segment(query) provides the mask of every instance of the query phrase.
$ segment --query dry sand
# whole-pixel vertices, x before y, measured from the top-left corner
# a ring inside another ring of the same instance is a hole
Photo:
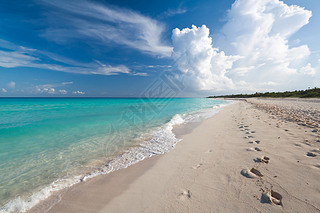
[[[182,141],[178,143],[175,149],[164,155],[145,160],[128,168],[82,182],[51,197],[34,208],[30,212],[167,212],[320,212],[320,137],[315,125],[311,128],[307,125],[299,125],[287,116],[285,109],[291,110],[289,106],[295,105],[296,114],[299,110],[312,111],[313,122],[317,122],[318,111],[320,103],[317,102],[308,108],[309,102],[301,101],[293,102],[282,100],[264,100],[250,99],[248,103],[244,101],[240,101],[227,107],[211,118],[203,122],[189,134],[182,136]],[[281,113],[276,112],[275,106],[282,107]]]

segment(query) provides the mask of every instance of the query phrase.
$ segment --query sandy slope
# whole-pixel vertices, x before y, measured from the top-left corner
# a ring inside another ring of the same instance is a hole
[[[267,114],[265,109],[257,108],[255,104],[240,101],[226,108],[211,118],[205,121],[191,133],[183,136],[183,140],[169,153],[143,161],[126,169],[102,176],[97,177],[85,182],[75,185],[58,196],[54,196],[34,208],[30,212],[41,212],[45,211],[54,212],[320,212],[320,150],[319,133],[312,128],[283,120],[280,120],[278,116]],[[56,203],[52,207],[48,208],[48,203]],[[259,177],[259,171],[263,176]]]

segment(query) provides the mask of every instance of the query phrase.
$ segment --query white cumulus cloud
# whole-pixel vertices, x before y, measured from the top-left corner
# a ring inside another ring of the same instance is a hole
[[[310,63],[308,63],[308,64],[300,69],[300,72],[304,74],[314,76],[316,74],[316,70],[312,67]]]
[[[174,49],[173,57],[180,71],[184,72],[184,80],[187,87],[193,87],[194,89],[205,90],[217,89],[223,87],[233,87],[233,83],[231,79],[226,76],[227,71],[231,68],[234,61],[239,58],[232,56],[226,56],[224,52],[212,47],[212,39],[209,35],[209,29],[204,25],[201,27],[197,27],[193,25],[191,29],[187,28],[180,30],[176,28],[173,31],[172,38]]]
[[[48,87],[42,88],[38,87],[37,90],[37,92],[41,93],[54,94],[56,93],[55,88],[46,88]]]
[[[77,94],[84,95],[86,93],[82,91],[73,91],[72,94]]]
[[[209,29],[205,26],[198,28],[194,26],[190,29],[187,28],[182,30],[175,29],[172,36],[174,51],[173,55],[178,67],[182,74],[186,82],[186,86],[193,85],[197,85],[198,89],[205,90],[236,90],[240,91],[251,90],[264,90],[267,88],[272,88],[285,89],[298,83],[302,85],[301,78],[309,79],[308,75],[315,75],[316,71],[308,62],[310,51],[307,45],[296,43],[294,47],[288,44],[291,36],[309,22],[312,12],[295,5],[290,6],[279,0],[265,0],[261,1],[251,0],[236,0],[227,14],[226,22],[218,34],[212,39],[209,35]]]
[[[50,94],[55,94],[55,89],[54,88],[50,88],[46,91]]]
[[[66,90],[59,90],[59,93],[64,95],[68,93]]]
[[[291,82],[298,78],[299,69],[305,65],[310,53],[308,46],[304,45],[290,47],[288,44],[289,38],[297,31],[309,22],[312,12],[295,5],[290,6],[278,0],[253,1],[255,0],[236,0],[232,7],[228,12],[228,20],[222,29],[218,39],[217,44],[227,52],[241,57],[234,65],[233,69],[229,75],[234,81],[245,80],[251,85],[257,88],[264,82],[271,82],[276,81],[275,84],[286,86],[289,78]]]
[[[31,93],[35,93],[35,94],[39,93],[46,94],[63,94],[63,95],[68,93],[67,90],[63,89],[59,89],[57,92],[56,88],[62,87],[73,84],[73,82],[63,82],[59,83],[55,83],[49,84],[38,85],[33,88],[30,89]]]

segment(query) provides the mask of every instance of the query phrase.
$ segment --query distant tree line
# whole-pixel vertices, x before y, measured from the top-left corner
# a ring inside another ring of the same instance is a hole
[[[285,98],[289,97],[294,98],[320,98],[320,88],[314,87],[316,88],[304,90],[300,90],[281,92],[271,92],[259,93],[257,92],[253,94],[236,94],[228,95],[214,96],[210,96],[207,98],[242,98],[261,97],[280,98]]]

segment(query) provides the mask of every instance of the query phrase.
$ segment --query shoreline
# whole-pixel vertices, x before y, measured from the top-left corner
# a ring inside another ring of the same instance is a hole
[[[151,157],[129,167],[105,175],[101,175],[66,189],[58,196],[53,196],[34,207],[30,212],[126,212],[129,208],[131,212],[164,212],[168,211],[185,212],[217,212],[226,211],[255,212],[261,211],[274,212],[296,212],[300,209],[315,212],[320,211],[319,194],[316,189],[320,187],[317,178],[320,174],[320,164],[317,164],[320,154],[318,139],[318,132],[312,132],[313,129],[290,122],[283,121],[260,110],[250,103],[238,102],[225,108],[210,118],[204,121],[192,131],[181,137],[182,141],[177,144],[175,149],[163,155]],[[263,174],[263,177],[256,177],[248,178],[241,174],[242,170],[254,168]],[[281,206],[268,201],[271,190],[281,195]],[[258,162],[264,155],[269,158],[268,163]]]
[[[141,136],[141,141],[138,137],[137,145],[130,146],[126,150],[107,162],[103,162],[99,160],[93,162],[91,171],[66,178],[58,179],[47,186],[43,187],[40,191],[35,192],[24,199],[19,197],[12,200],[5,205],[1,211],[2,212],[10,211],[11,212],[24,212],[29,210],[36,206],[43,205],[40,203],[57,195],[71,187],[80,183],[96,177],[102,175],[110,174],[120,169],[126,168],[152,156],[163,154],[174,148],[177,142],[181,140],[175,133],[172,128],[175,125],[186,119],[186,124],[180,125],[190,128],[196,120],[199,124],[201,119],[206,119],[206,117],[211,115],[216,112],[227,103],[222,103],[212,108],[205,108],[200,110],[196,110],[185,114],[177,114],[169,119],[171,120],[158,127],[149,130]],[[159,143],[159,147],[157,144],[159,139],[161,141],[167,139],[164,143]],[[143,137],[147,134],[147,138]],[[154,139],[153,137],[160,137]]]

